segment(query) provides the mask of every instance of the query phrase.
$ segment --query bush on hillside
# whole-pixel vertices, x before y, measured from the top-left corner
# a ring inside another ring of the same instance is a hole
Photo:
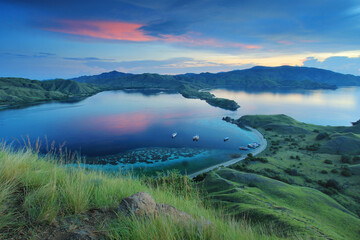
[[[316,136],[316,140],[320,141],[321,140],[329,138],[329,134],[327,133],[320,133]]]
[[[309,151],[318,151],[320,147],[320,144],[314,144],[306,146],[306,150]]]
[[[352,159],[352,163],[356,163],[360,162],[360,156],[354,156]]]
[[[299,176],[299,174],[297,170],[296,169],[292,169],[288,168],[283,171],[292,176]]]
[[[352,176],[352,174],[350,170],[346,168],[342,170],[341,173],[342,176],[348,177]]]
[[[341,156],[341,160],[344,164],[345,163],[351,164],[352,163],[351,158],[351,157],[347,155],[343,155]]]

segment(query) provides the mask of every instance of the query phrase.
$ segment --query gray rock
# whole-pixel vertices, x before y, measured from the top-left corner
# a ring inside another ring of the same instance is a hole
[[[161,203],[157,203],[159,204],[156,204],[156,211],[158,215],[164,215],[169,217],[175,220],[184,221],[194,221],[194,220],[188,213],[181,211],[170,205]]]
[[[139,192],[131,196],[123,199],[118,209],[119,212],[126,216],[133,216],[137,217],[148,216],[146,217],[163,215],[168,217],[175,221],[180,221],[192,224],[196,224],[199,228],[205,227],[212,224],[212,222],[207,220],[201,216],[201,221],[197,221],[191,216],[188,213],[181,211],[170,205],[161,203],[156,204],[155,200],[153,198],[150,194],[143,192]]]
[[[155,214],[156,210],[156,204],[154,199],[150,194],[143,192],[138,192],[133,195],[122,200],[122,202],[121,202],[118,210],[122,213],[127,216],[151,216]]]

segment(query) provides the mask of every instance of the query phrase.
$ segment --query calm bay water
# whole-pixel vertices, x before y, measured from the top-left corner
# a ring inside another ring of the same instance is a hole
[[[257,114],[285,114],[303,122],[322,125],[341,126],[350,126],[352,122],[360,119],[360,88],[356,87],[350,88],[342,88],[335,90],[321,90],[297,92],[255,92],[251,93],[242,91],[233,91],[218,89],[211,92],[218,97],[225,97],[237,101],[241,107],[238,111],[238,115]]]
[[[100,160],[102,164],[111,163],[103,168],[122,166],[158,168],[164,169],[167,165],[191,172],[227,160],[239,153],[238,147],[258,140],[252,133],[240,129],[234,125],[221,120],[223,116],[237,117],[237,113],[210,106],[204,101],[183,98],[180,94],[161,94],[149,95],[136,92],[112,91],[103,92],[77,103],[49,103],[26,108],[0,111],[0,138],[6,139],[8,143],[14,138],[20,138],[27,135],[33,138],[39,137],[44,140],[45,134],[50,141],[54,140],[58,144],[65,142],[67,147],[73,150],[80,150],[93,164]],[[192,141],[192,137],[197,134],[201,137],[197,143]],[[172,140],[172,132],[177,132],[178,136]],[[229,137],[230,141],[224,142],[224,137]],[[146,158],[158,160],[151,162],[147,161]],[[164,159],[160,155],[168,156]],[[134,158],[140,160],[134,162]]]
[[[241,91],[216,90],[211,91],[217,96],[236,100],[242,107],[237,111],[233,112],[210,106],[203,101],[183,98],[180,94],[159,93],[155,94],[118,91],[103,92],[79,102],[71,103],[49,103],[21,109],[11,109],[0,111],[0,137],[9,142],[27,135],[34,139],[38,137],[44,140],[44,136],[58,144],[66,142],[66,146],[70,149],[79,151],[88,158],[91,167],[113,170],[121,168],[144,168],[154,170],[176,168],[189,173],[220,163],[239,156],[240,152],[238,148],[249,143],[258,141],[257,137],[250,132],[241,129],[236,126],[221,120],[224,115],[236,118],[246,114],[272,114],[283,113],[305,122],[328,125],[347,125],[360,118],[360,88],[347,88],[334,91],[312,91],[300,93],[249,93]],[[200,137],[199,142],[193,142],[192,137],[198,133]],[[178,136],[174,139],[170,138],[173,132],[177,132]],[[224,137],[229,137],[230,141],[224,142]]]

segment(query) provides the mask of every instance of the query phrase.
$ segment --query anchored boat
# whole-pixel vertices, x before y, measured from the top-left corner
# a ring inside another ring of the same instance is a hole
[[[193,135],[193,141],[199,141],[199,135],[195,135],[194,137]]]
[[[229,137],[225,137],[224,139],[224,143],[225,142],[229,140]]]
[[[175,138],[177,136],[177,132],[175,132],[172,134],[172,138]]]

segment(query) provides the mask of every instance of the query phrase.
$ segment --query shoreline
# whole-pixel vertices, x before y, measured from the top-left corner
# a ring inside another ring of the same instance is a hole
[[[226,167],[236,163],[243,160],[247,157],[247,154],[246,155],[239,158],[233,159],[223,163],[218,164],[208,167],[204,169],[191,174],[187,175],[188,177],[193,178],[199,175],[213,170],[219,167]],[[267,141],[261,133],[257,130],[248,126],[245,126],[252,132],[259,137],[261,146],[257,148],[254,151],[248,152],[247,153],[252,153],[254,157],[255,156],[263,152],[267,147]]]

